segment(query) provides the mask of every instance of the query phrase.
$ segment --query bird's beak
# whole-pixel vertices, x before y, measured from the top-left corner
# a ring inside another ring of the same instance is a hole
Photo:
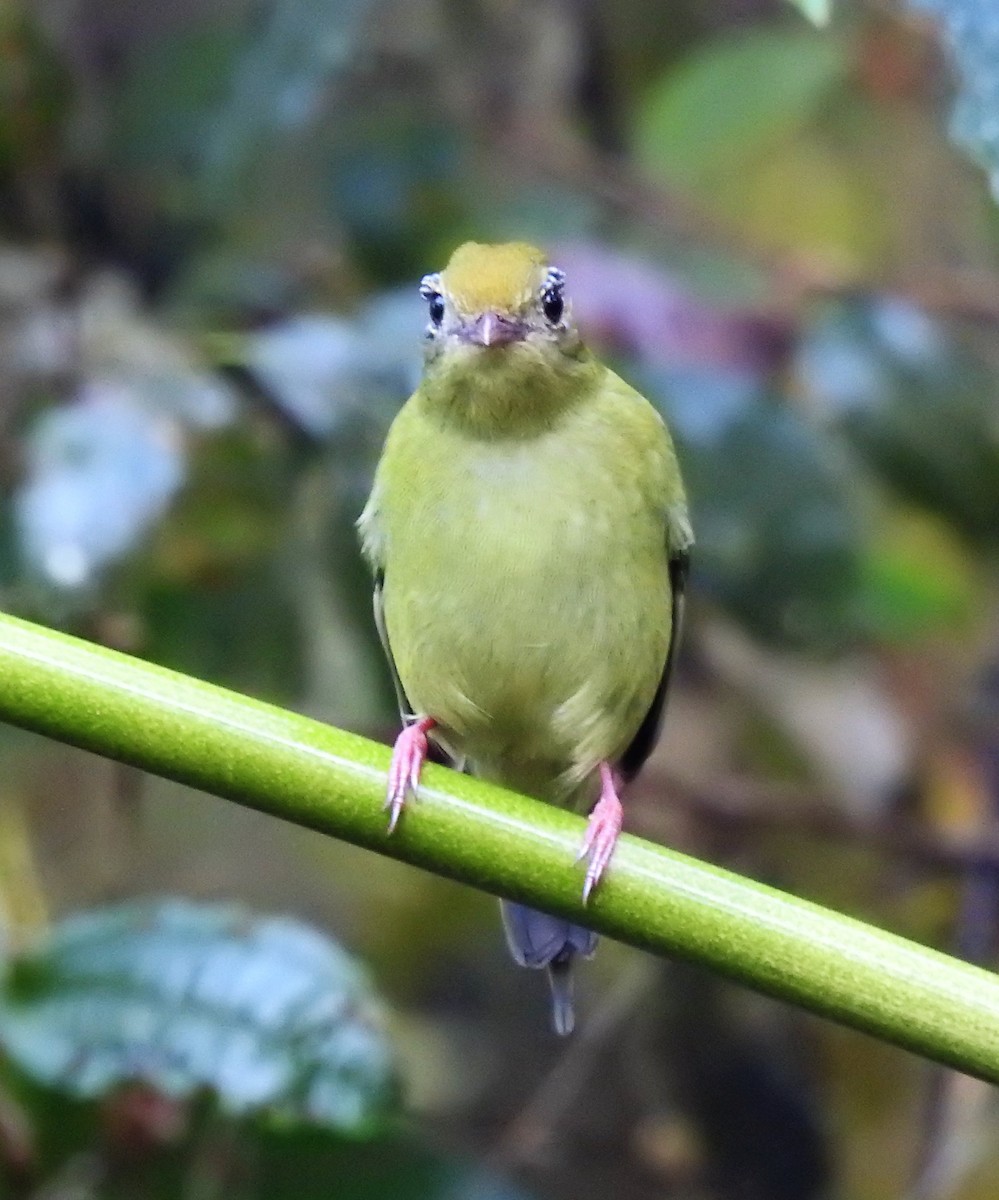
[[[467,341],[487,347],[499,346],[523,339],[526,331],[522,322],[496,313],[487,311],[466,326],[465,334]]]

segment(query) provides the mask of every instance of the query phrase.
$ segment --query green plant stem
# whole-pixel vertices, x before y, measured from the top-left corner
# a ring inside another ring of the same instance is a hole
[[[999,977],[855,920],[630,836],[622,837],[609,873],[585,911],[580,903],[583,866],[574,862],[584,827],[579,817],[438,767],[427,767],[419,799],[410,803],[395,834],[387,836],[383,805],[388,748],[286,711],[5,615],[0,618],[0,719],[136,766],[495,893],[580,920],[600,932],[645,949],[702,963],[746,984],[980,1077],[999,1082]]]

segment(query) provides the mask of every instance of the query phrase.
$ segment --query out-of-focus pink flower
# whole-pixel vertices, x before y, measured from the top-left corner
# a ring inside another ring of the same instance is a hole
[[[637,258],[591,243],[576,242],[560,245],[553,257],[566,273],[575,316],[587,337],[604,345],[634,353],[652,365],[705,366],[765,373],[782,364],[792,341],[793,329],[780,318],[736,308],[725,310],[695,296],[663,270]]]

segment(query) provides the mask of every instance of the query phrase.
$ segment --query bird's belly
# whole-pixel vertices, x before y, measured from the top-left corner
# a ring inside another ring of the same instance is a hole
[[[425,551],[436,565],[428,572],[427,560],[393,561],[385,582],[386,624],[401,680],[414,709],[438,719],[455,749],[488,768],[489,775],[516,786],[522,779],[517,766],[544,762],[551,772],[583,775],[602,759],[618,756],[634,735],[650,705],[665,663],[670,631],[670,598],[665,553],[649,554],[590,527],[575,532],[535,511],[520,527],[508,517],[504,534],[478,543],[463,524],[461,538],[452,543],[440,526]]]

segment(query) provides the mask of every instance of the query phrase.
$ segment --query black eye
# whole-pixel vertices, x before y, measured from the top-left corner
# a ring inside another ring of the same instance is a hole
[[[542,299],[542,309],[545,317],[551,324],[556,325],[561,321],[564,309],[564,301],[559,288],[547,288],[543,294]]]
[[[440,326],[443,320],[445,311],[445,307],[443,298],[440,293],[433,292],[427,296],[430,320],[434,326]]]
[[[445,314],[445,305],[440,288],[441,283],[439,274],[431,274],[423,277],[420,286],[420,296],[427,301],[430,320],[433,327],[440,328]]]

